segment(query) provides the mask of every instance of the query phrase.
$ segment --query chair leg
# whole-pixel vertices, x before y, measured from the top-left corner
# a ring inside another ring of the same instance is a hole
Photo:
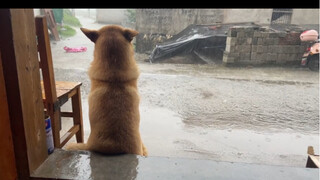
[[[77,125],[77,123],[80,127],[79,131],[76,134],[76,139],[78,143],[83,143],[84,141],[83,121],[82,116],[82,110],[81,97],[80,86],[77,90],[76,94],[73,96],[72,97],[72,103],[73,119],[74,125]]]
[[[60,109],[57,109],[57,110],[53,112],[53,111],[48,112],[48,113],[50,117],[52,128],[53,137],[54,143],[54,147],[57,148],[61,148],[60,139],[60,125],[61,127],[60,122],[61,121],[60,118],[61,118],[60,115]]]

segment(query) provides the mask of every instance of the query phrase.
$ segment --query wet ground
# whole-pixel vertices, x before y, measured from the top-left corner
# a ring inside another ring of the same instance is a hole
[[[242,163],[219,162],[207,160],[196,160],[184,158],[152,157],[145,158],[140,156],[133,155],[105,156],[101,154],[84,151],[65,151],[57,149],[31,176],[36,178],[75,179],[85,179],[89,180],[98,179],[113,179],[148,180],[152,179],[163,180],[193,180],[197,179],[206,180],[212,179],[227,180],[233,179],[242,180],[299,180],[303,179],[314,180],[319,180],[319,170],[314,168],[303,168],[280,166],[258,165],[254,164]]]
[[[319,151],[319,74],[299,67],[225,67],[221,65],[151,64],[144,61],[148,55],[140,54],[135,54],[141,73],[138,86],[141,99],[140,105],[141,121],[141,136],[151,156],[182,157],[223,161],[242,162],[305,167],[308,146],[314,146],[317,155]],[[87,96],[89,92],[90,83],[86,72],[93,57],[93,43],[82,34],[78,28],[76,36],[57,42],[51,42],[54,63],[56,80],[82,81],[82,101],[85,135],[86,139],[90,132],[88,112]],[[102,26],[90,18],[78,16],[83,26],[90,29],[96,29]],[[81,53],[64,53],[63,46],[73,47],[86,46],[89,51]],[[69,121],[64,121],[67,126]],[[66,109],[70,108],[66,105]]]

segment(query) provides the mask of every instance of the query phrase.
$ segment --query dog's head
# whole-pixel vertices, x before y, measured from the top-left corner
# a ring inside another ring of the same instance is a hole
[[[131,56],[133,55],[133,48],[131,42],[133,39],[138,33],[137,31],[119,26],[117,25],[107,25],[98,30],[91,30],[84,28],[80,28],[81,30],[91,41],[95,43],[95,52],[94,54],[97,59],[106,59],[107,61],[118,62],[118,63],[123,59],[128,59],[126,58],[128,55]]]
[[[133,39],[138,33],[137,31],[131,29],[120,27],[122,26],[114,25],[108,25],[103,27],[99,30],[91,30],[84,28],[80,28],[81,30],[92,42],[97,43],[98,39],[105,40],[109,38],[116,37],[120,39],[116,39],[120,41],[125,40],[122,38],[124,38],[130,43]]]
[[[85,28],[81,28],[81,30],[91,41],[95,43],[94,54],[94,59],[91,63],[91,66],[88,73],[91,78],[104,80],[109,81],[126,81],[138,78],[139,74],[138,68],[135,61],[134,56],[134,52],[132,42],[133,38],[139,33],[137,31],[116,25],[109,25],[105,26],[98,30],[90,30]]]

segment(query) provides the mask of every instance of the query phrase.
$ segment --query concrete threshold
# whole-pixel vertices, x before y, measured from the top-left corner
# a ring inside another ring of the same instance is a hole
[[[174,180],[181,179],[185,180],[194,179],[247,180],[306,180],[319,180],[319,169],[303,168],[280,166],[275,166],[255,164],[224,162],[220,162],[208,160],[191,159],[183,158],[153,157],[152,156],[146,157],[129,154],[113,156],[109,156],[87,151],[67,151],[59,149],[55,149],[54,153],[49,156],[49,158],[31,175],[35,179],[86,179],[90,180],[97,179],[111,179],[115,180],[130,179],[163,179],[167,180],[174,179]]]

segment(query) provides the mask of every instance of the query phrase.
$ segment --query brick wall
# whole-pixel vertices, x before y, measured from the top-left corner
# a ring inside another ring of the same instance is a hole
[[[299,37],[302,31],[297,32],[297,31],[286,32],[284,31],[275,31],[261,27],[233,27],[229,29],[227,37],[226,48],[224,53],[223,62],[227,64],[299,64],[302,56],[306,47],[306,43],[301,42]]]

